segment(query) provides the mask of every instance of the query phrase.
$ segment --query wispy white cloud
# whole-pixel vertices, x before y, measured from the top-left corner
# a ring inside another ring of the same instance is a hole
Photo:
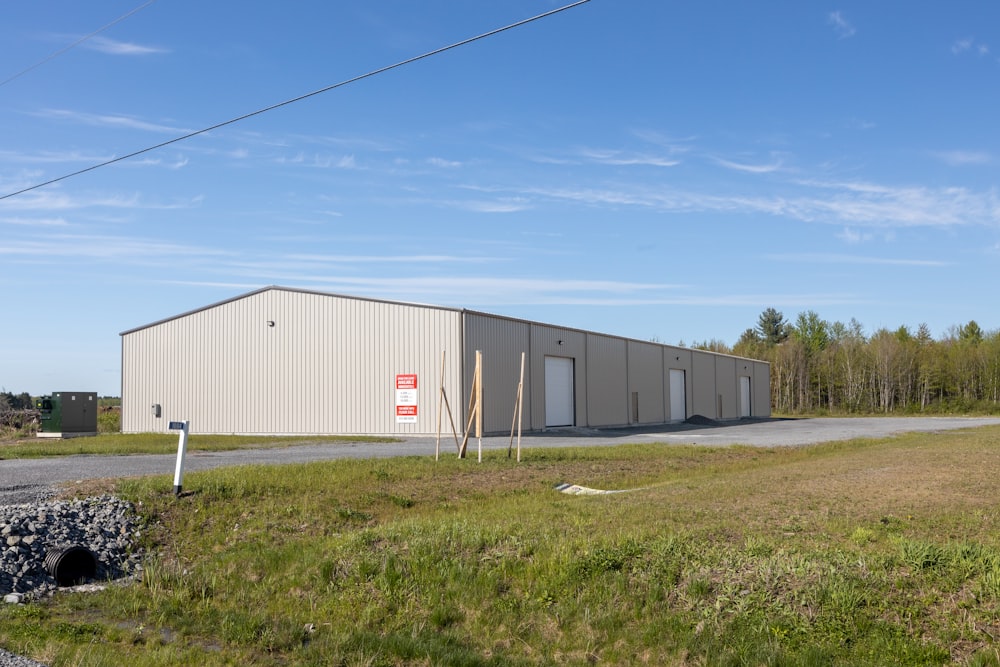
[[[148,157],[137,159],[132,159],[121,163],[122,167],[128,168],[157,166],[161,166],[173,170],[181,169],[189,163],[189,159],[185,156],[179,156],[172,160],[165,160],[160,158]]]
[[[426,160],[427,164],[436,167],[449,169],[453,169],[461,167],[462,163],[457,161],[447,160],[437,157],[431,157]]]
[[[40,227],[56,227],[67,226],[68,222],[62,217],[49,218],[43,217],[36,218],[22,217],[1,217],[0,223],[12,225]]]
[[[420,200],[420,203],[478,213],[512,213],[529,209],[533,207],[532,197],[524,192],[512,196],[503,194],[504,189],[499,187],[486,187],[478,185],[462,185],[460,189],[480,193],[486,193],[492,197],[488,199],[444,199]]]
[[[832,26],[840,39],[844,39],[852,37],[857,32],[854,27],[843,15],[841,11],[833,11],[828,14],[827,19],[828,24]]]
[[[483,263],[500,261],[499,258],[478,256],[444,255],[330,255],[308,254],[289,254],[286,259],[296,262],[304,262],[344,264],[378,264],[389,263],[394,265],[407,264]]]
[[[632,131],[633,136],[654,145],[668,150],[670,154],[684,153],[690,151],[693,144],[699,137],[692,135],[693,136],[678,137],[662,133],[658,130],[644,129],[637,129]]]
[[[954,54],[962,53],[968,51],[972,48],[974,41],[972,38],[957,39],[952,45],[951,49]]]
[[[777,261],[812,264],[829,264],[871,265],[927,267],[945,267],[952,266],[952,263],[938,260],[932,260],[878,257],[830,253],[787,253],[783,254],[769,254],[763,258],[769,261]]]
[[[463,278],[430,281],[408,277],[390,278],[335,278],[305,275],[284,275],[277,279],[233,281],[187,280],[156,280],[161,284],[167,284],[250,290],[273,284],[325,292],[377,297],[407,302],[468,306],[471,302],[481,307],[521,305],[569,305],[615,307],[654,306],[703,306],[708,307],[771,304],[784,308],[871,303],[870,297],[847,293],[813,293],[683,294],[667,295],[671,292],[691,287],[683,285],[663,285],[650,287],[667,293],[643,296],[643,287],[635,288],[629,283],[603,283],[607,289],[580,281],[523,280],[515,281],[504,278],[479,278],[469,285]],[[589,290],[593,294],[578,294]]]
[[[812,182],[819,189],[815,195],[796,200],[790,212],[806,219],[830,220],[882,227],[931,226],[944,227],[977,224],[995,225],[1000,223],[1000,200],[995,189],[979,192],[961,187],[934,188],[922,186],[886,186],[864,182]]]
[[[781,160],[766,164],[754,164],[737,162],[713,156],[712,161],[719,165],[728,169],[755,174],[763,174],[778,171],[782,165]]]
[[[862,232],[846,226],[841,232],[836,236],[849,244],[857,244],[872,240],[875,236],[869,232]]]
[[[951,50],[953,54],[957,55],[968,52],[973,52],[981,57],[990,56],[991,50],[989,45],[978,41],[973,36],[955,40],[952,45]]]
[[[327,169],[331,168],[344,169],[354,169],[359,168],[354,155],[337,156],[316,154],[308,155],[301,151],[292,156],[281,156],[275,159],[274,162],[281,165],[300,165],[305,167]]]
[[[579,153],[586,162],[616,166],[643,166],[672,167],[680,164],[680,160],[674,158],[640,153],[631,153],[618,150],[584,149]]]
[[[103,162],[113,159],[113,155],[90,154],[77,151],[64,151],[60,152],[50,151],[41,151],[33,153],[22,153],[6,150],[0,150],[0,160],[23,164],[41,164],[74,162],[79,163],[95,163]]]
[[[484,296],[509,298],[512,294],[518,302],[526,298],[583,293],[612,294],[619,296],[656,291],[670,291],[678,289],[680,285],[644,283],[621,281],[494,277],[470,276],[410,276],[390,277],[313,275],[300,274],[285,274],[280,278],[325,285],[333,285],[335,289],[349,291],[358,289],[377,290],[381,293],[401,291],[429,296],[443,294],[478,294]]]
[[[593,164],[613,166],[638,166],[673,167],[682,163],[680,156],[689,151],[690,147],[671,143],[669,138],[644,130],[633,134],[654,146],[653,150],[639,151],[584,147],[568,153],[548,153],[528,152],[523,158],[535,163],[546,165],[570,165]]]
[[[97,114],[61,109],[46,109],[33,113],[36,117],[67,121],[92,126],[131,129],[159,133],[182,134],[191,132],[191,129],[145,121],[131,116],[121,115]]]
[[[157,47],[147,46],[127,42],[123,42],[100,36],[94,36],[87,41],[81,43],[81,47],[112,55],[138,56],[162,53],[168,53],[169,51],[165,49]]]
[[[978,165],[989,164],[993,162],[993,156],[986,152],[978,151],[950,150],[952,151],[944,151],[932,152],[931,155],[952,166]]]
[[[832,182],[802,181],[797,183],[769,184],[772,194],[722,194],[665,187],[571,188],[526,188],[518,194],[528,199],[548,199],[573,202],[590,206],[632,206],[669,212],[711,212],[741,214],[766,214],[795,220],[882,228],[924,226],[1000,225],[1000,198],[995,190],[979,191],[956,187],[934,188],[919,186],[885,186],[864,182]]]
[[[131,237],[76,234],[51,234],[44,237],[34,237],[30,239],[14,239],[0,244],[0,255],[17,256],[86,258],[122,261],[128,263],[147,263],[154,259],[181,257],[188,258],[215,258],[233,256],[232,252],[220,249]]]
[[[532,208],[530,199],[518,196],[519,197],[499,197],[491,200],[477,199],[464,200],[460,199],[446,200],[436,200],[431,203],[448,208],[479,213],[510,213],[522,211]]]
[[[193,208],[201,205],[203,197],[199,196],[168,202],[163,202],[146,199],[135,193],[127,195],[123,194],[101,195],[72,195],[57,189],[41,189],[25,193],[16,197],[0,200],[0,211],[48,211],[52,212],[99,208],[151,210],[177,210]]]
[[[331,147],[344,151],[352,151],[366,153],[385,153],[397,150],[401,147],[396,141],[370,136],[344,136],[293,134],[274,137],[256,132],[241,132],[238,136],[244,137],[248,143],[256,143],[265,145],[287,147],[293,145],[313,145]]]

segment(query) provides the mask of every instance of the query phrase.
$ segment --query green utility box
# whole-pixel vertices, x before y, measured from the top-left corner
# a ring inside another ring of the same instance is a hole
[[[38,436],[58,438],[73,437],[97,434],[98,399],[96,392],[55,392],[50,395],[41,397],[36,402],[36,408],[40,411],[41,419]]]

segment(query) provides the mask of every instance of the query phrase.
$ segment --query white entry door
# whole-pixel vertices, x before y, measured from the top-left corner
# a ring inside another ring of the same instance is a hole
[[[740,410],[739,415],[741,418],[750,417],[752,413],[751,406],[751,386],[750,382],[751,378],[746,376],[740,376]]]
[[[545,405],[546,427],[575,426],[574,359],[570,358],[545,356]]]
[[[683,421],[686,417],[686,392],[685,371],[677,369],[670,369],[669,374],[670,400],[670,421]]]

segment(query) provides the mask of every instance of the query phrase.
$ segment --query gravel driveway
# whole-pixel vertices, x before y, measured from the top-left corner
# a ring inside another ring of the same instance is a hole
[[[833,418],[745,420],[730,422],[674,425],[623,429],[560,429],[522,437],[522,448],[527,451],[540,447],[591,446],[633,443],[695,444],[709,446],[740,444],[755,446],[792,446],[864,437],[879,438],[905,432],[946,430],[1000,424],[1000,418],[935,417],[931,418]],[[79,455],[62,458],[0,460],[0,505],[37,501],[57,485],[80,480],[163,474],[172,476],[176,457],[171,455],[98,456]],[[434,456],[435,441],[434,437],[418,437],[395,443],[352,443],[306,445],[276,449],[259,449],[224,452],[189,452],[185,462],[185,472],[235,465],[296,463],[347,458],[382,458],[398,456]],[[507,449],[509,437],[483,437],[483,450]],[[441,440],[442,456],[452,456],[455,452],[454,440],[450,436]],[[473,437],[469,443],[469,456],[476,457],[478,443]]]

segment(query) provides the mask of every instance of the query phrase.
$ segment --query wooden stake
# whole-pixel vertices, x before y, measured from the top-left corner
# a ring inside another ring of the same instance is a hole
[[[442,402],[447,412],[457,450],[459,447],[459,441],[452,411],[445,387],[445,351],[442,351],[441,374],[439,393],[438,415],[437,426],[437,433],[435,453],[435,460],[439,460],[442,413]]]
[[[477,417],[476,426],[476,434],[478,441],[478,461],[482,463],[482,434],[483,430],[482,417],[482,352],[477,350],[476,355],[476,362],[478,371],[477,378],[477,389],[476,394],[477,400],[476,413]]]
[[[479,398],[481,391],[481,351],[476,351],[476,363],[470,395],[468,420],[466,426],[462,442],[459,448],[459,458],[464,458],[466,454],[468,441],[474,424],[478,424],[477,435],[481,435],[481,420],[477,419],[481,405]]]
[[[521,462],[521,442],[522,428],[523,406],[523,385],[525,362],[525,354],[523,351],[521,357],[520,376],[517,395],[518,405],[517,411],[518,419],[517,452],[517,462]]]
[[[516,393],[510,440],[508,450],[508,458],[510,458],[514,440],[515,426],[517,430],[517,440],[518,444],[517,451],[517,461],[520,462],[521,440],[521,431],[523,404],[523,384],[525,361],[525,354],[523,351],[521,355],[520,376]]]
[[[451,428],[456,446],[458,449],[459,441],[457,431],[452,411],[450,407],[450,403],[444,388],[442,388],[442,393],[445,405],[449,418]]]

